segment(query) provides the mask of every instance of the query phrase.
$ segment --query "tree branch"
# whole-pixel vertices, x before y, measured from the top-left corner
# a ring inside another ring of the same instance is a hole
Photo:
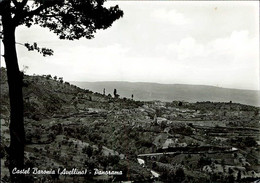
[[[38,47],[37,43],[33,43],[32,45],[28,43],[26,43],[22,46],[25,46],[28,50],[29,51],[33,51],[35,50],[41,54],[45,57],[46,56],[50,56],[54,54],[52,53],[54,53],[52,49],[46,48],[42,48]],[[21,43],[17,43],[19,44],[23,45]]]
[[[26,16],[33,17],[35,15],[39,15],[39,14],[44,8],[43,4],[42,6],[41,4],[39,7],[26,13],[25,16],[26,18]]]
[[[23,46],[26,46],[24,44],[17,42],[15,43]]]

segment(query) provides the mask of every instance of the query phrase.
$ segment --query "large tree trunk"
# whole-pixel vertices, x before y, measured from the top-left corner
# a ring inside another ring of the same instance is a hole
[[[15,39],[15,26],[12,22],[11,14],[6,14],[2,16],[3,30],[4,40],[3,38],[4,48],[4,56],[6,64],[8,81],[9,88],[10,108],[11,112],[10,113],[10,127],[9,125],[11,142],[10,140],[9,157],[9,169],[12,182],[23,182],[23,175],[12,174],[12,170],[16,167],[18,169],[24,169],[24,151],[25,137],[23,115],[23,106],[22,83],[22,75],[20,74],[16,50]]]

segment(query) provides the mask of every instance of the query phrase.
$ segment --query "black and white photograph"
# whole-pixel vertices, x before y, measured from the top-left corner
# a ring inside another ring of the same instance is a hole
[[[259,9],[259,1],[221,1],[127,0],[0,0],[0,133],[1,183],[98,183],[105,182],[130,183],[260,183],[260,120]]]

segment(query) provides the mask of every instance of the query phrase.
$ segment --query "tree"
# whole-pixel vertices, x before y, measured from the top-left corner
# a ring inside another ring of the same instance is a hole
[[[245,146],[249,147],[253,147],[257,145],[257,144],[256,140],[252,137],[245,137],[247,138],[243,139]]]
[[[239,182],[241,179],[241,171],[239,170],[237,174],[237,179],[235,179]]]
[[[62,83],[63,83],[63,77],[59,77],[59,82]]]
[[[50,74],[46,76],[46,80],[47,78],[48,80],[52,78],[52,76]]]
[[[177,182],[182,182],[185,178],[185,173],[183,169],[182,168],[178,168],[175,173],[175,178]]]
[[[82,151],[83,153],[87,154],[89,158],[92,156],[93,152],[93,148],[89,145],[89,146],[83,148]]]
[[[49,29],[62,39],[74,40],[84,37],[88,39],[94,38],[94,33],[99,29],[105,29],[111,26],[113,22],[123,16],[123,13],[118,6],[107,8],[103,6],[105,0],[34,0],[28,4],[28,0],[0,0],[0,15],[2,19],[3,32],[2,33],[4,48],[4,57],[6,64],[9,89],[10,107],[11,111],[10,116],[10,132],[11,140],[9,150],[9,160],[10,164],[9,169],[12,182],[24,182],[23,176],[10,173],[14,167],[21,169],[24,167],[24,149],[25,139],[23,115],[22,75],[20,73],[16,49],[15,31],[17,26],[24,25],[28,27],[36,24]],[[26,43],[24,45],[29,51],[36,50],[44,56],[48,55],[52,55],[52,50],[45,48],[40,49],[35,42],[33,45]]]
[[[117,94],[117,90],[115,88],[114,90],[113,94],[114,92],[114,96],[115,98]]]
[[[119,98],[119,94],[117,94],[117,91],[118,90],[114,89],[114,98]]]

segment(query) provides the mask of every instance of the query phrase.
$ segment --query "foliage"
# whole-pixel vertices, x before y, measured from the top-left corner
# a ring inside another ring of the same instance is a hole
[[[183,168],[180,167],[176,169],[176,170],[168,168],[167,168],[163,171],[161,175],[161,179],[166,182],[174,182],[179,183],[184,181],[186,176],[185,177],[185,173],[183,169]]]
[[[50,74],[46,76],[46,80],[47,78],[48,80],[52,78],[52,76]]]
[[[45,56],[49,56],[53,55],[53,51],[54,52],[52,49],[46,48],[42,48],[38,47],[37,43],[33,43],[32,45],[28,43],[25,43],[24,46],[29,50],[27,51],[32,51],[36,50],[37,51],[45,57]]]
[[[256,140],[252,137],[247,137],[243,139],[244,144],[248,147],[253,147],[257,145],[257,144]]]
[[[152,140],[146,139],[141,138],[138,142],[137,140],[137,144],[142,145],[140,146],[149,148],[153,146],[153,143],[150,141]]]
[[[93,132],[95,133],[90,133],[89,136],[90,141],[95,142],[97,142],[101,140],[102,138],[99,133]]]
[[[90,145],[88,146],[83,148],[82,151],[84,153],[88,155],[88,157],[91,157],[93,153],[93,149]]]
[[[200,158],[198,162],[198,167],[201,168],[206,165],[210,165],[212,162],[212,160],[208,157],[202,157],[204,156],[200,157]]]
[[[108,161],[112,166],[118,164],[120,160],[120,157],[117,155],[112,155],[108,156]]]
[[[117,94],[117,91],[118,90],[114,89],[114,98],[119,98],[119,94]]]
[[[59,77],[59,82],[62,83],[63,83],[63,77]]]
[[[256,140],[252,137],[235,137],[230,139],[229,138],[230,143],[235,146],[240,147],[255,147],[257,144]]]
[[[182,168],[178,168],[175,173],[175,178],[178,182],[182,182],[185,178],[185,174],[183,169]]]
[[[43,27],[46,27],[59,36],[60,39],[67,39],[71,40],[78,39],[82,37],[89,39],[94,38],[93,34],[99,29],[105,29],[111,26],[113,22],[123,16],[123,11],[121,11],[117,5],[113,7],[107,8],[103,6],[105,0],[91,0],[87,1],[71,0],[34,0],[32,5],[27,4],[27,0],[18,1],[16,0],[6,0],[4,1],[0,1],[0,15],[4,15],[9,12],[7,7],[11,7],[10,13],[15,17],[13,18],[15,26],[18,26],[23,24],[29,27],[34,24],[37,24]]]

